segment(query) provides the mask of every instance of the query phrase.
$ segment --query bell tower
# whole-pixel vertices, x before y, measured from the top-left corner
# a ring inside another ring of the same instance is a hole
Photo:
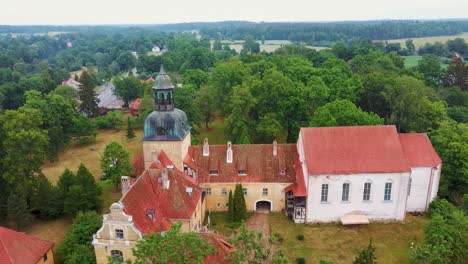
[[[144,128],[144,135],[142,139],[145,165],[145,169],[149,167],[155,160],[158,156],[160,151],[163,150],[171,160],[175,166],[182,170],[183,168],[183,160],[191,143],[191,136],[186,114],[182,110],[175,108],[173,97],[174,86],[169,75],[167,75],[162,65],[160,71],[154,82],[153,88],[154,104],[154,111],[148,115],[145,121]]]

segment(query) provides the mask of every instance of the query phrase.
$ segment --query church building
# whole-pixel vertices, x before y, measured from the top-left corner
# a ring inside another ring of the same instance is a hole
[[[201,146],[191,146],[191,136],[186,114],[175,107],[173,97],[174,86],[162,67],[154,83],[154,111],[146,118],[142,140],[143,150],[133,163],[137,178],[122,177],[122,198],[111,206],[111,213],[104,216],[103,226],[94,236],[93,244],[96,252],[97,263],[107,263],[107,257],[120,260],[133,259],[131,248],[148,233],[168,231],[174,222],[182,222],[182,230],[196,232],[216,247],[217,253],[205,259],[205,263],[223,262],[224,257],[232,250],[232,246],[221,236],[210,233],[204,221],[207,211],[228,211],[228,194],[239,182],[243,186],[247,210],[261,213],[282,212],[296,223],[337,222],[344,224],[362,224],[371,221],[403,221],[407,212],[424,212],[437,194],[442,163],[426,134],[415,133],[399,134],[394,126],[366,126],[302,128],[296,144],[280,144],[275,141],[271,144],[232,145],[230,141],[223,145],[210,145],[206,138]]]

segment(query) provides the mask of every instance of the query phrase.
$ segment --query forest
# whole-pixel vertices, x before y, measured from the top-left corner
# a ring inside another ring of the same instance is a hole
[[[295,143],[299,129],[308,126],[395,125],[400,132],[426,132],[443,161],[442,180],[438,194],[466,212],[468,201],[468,67],[463,57],[468,55],[467,43],[462,39],[442,44],[445,54],[427,52],[427,46],[416,51],[409,41],[404,48],[388,43],[372,43],[370,39],[379,39],[454,34],[466,30],[467,24],[462,21],[441,22],[382,22],[358,24],[346,23],[320,25],[299,23],[293,31],[284,25],[238,23],[238,26],[226,26],[221,31],[214,25],[201,30],[203,38],[199,39],[188,33],[160,32],[148,28],[83,30],[53,36],[39,35],[14,37],[8,34],[0,38],[0,192],[0,219],[12,223],[20,230],[33,215],[45,218],[76,214],[75,207],[100,210],[100,201],[95,199],[101,192],[83,164],[76,176],[66,170],[57,187],[52,185],[42,173],[41,168],[44,161],[54,161],[66,147],[75,144],[88,144],[94,141],[99,128],[106,128],[113,118],[124,118],[113,113],[101,118],[98,113],[95,86],[108,81],[114,82],[116,95],[128,102],[141,97],[140,116],[130,118],[128,122],[140,128],[145,117],[152,109],[151,84],[144,82],[149,76],[155,77],[162,63],[172,77],[173,82],[181,84],[175,91],[175,105],[186,112],[194,134],[202,127],[208,127],[215,118],[224,119],[226,136],[235,144],[283,142]],[[263,37],[311,43],[336,42],[331,48],[318,51],[299,45],[286,45],[271,53],[260,52],[257,41]],[[221,42],[217,31],[224,37],[245,39],[240,54]],[[417,52],[425,55],[416,67],[407,69],[404,65],[403,52],[413,54]],[[60,84],[71,77],[81,82],[80,91]],[[165,50],[161,55],[155,56],[148,53],[155,45]],[[439,56],[450,57],[448,68],[443,68]],[[16,28],[0,27],[1,32],[18,32]],[[128,74],[134,67],[138,70],[138,77]],[[417,258],[428,259],[428,255],[416,252]],[[293,36],[292,32],[310,32],[300,36]],[[70,72],[84,70],[80,77]],[[67,41],[73,42],[73,47],[67,47]],[[74,204],[81,199],[87,204]],[[60,31],[73,28],[53,28]],[[137,59],[132,52],[139,54]]]

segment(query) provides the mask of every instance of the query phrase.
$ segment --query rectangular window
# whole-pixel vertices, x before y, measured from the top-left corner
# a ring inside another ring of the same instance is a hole
[[[226,203],[226,207],[228,208],[229,207],[229,203]]]
[[[112,263],[123,263],[124,259],[123,261],[123,255],[122,251],[118,250],[111,250],[111,253]]]
[[[217,204],[217,208],[220,208],[221,207],[221,203],[218,202]]]
[[[43,256],[43,260],[44,262],[47,261],[48,258],[47,253],[44,255]]]
[[[238,174],[239,176],[243,176],[247,175],[247,174],[246,170],[238,170]]]
[[[327,202],[328,200],[328,184],[322,184],[321,197],[321,202]]]
[[[389,201],[391,200],[392,184],[391,182],[387,182],[386,184],[385,182],[384,197],[384,201]]]
[[[247,195],[247,189],[245,188],[243,188],[243,191],[244,195]]]
[[[264,196],[268,195],[268,188],[263,188],[262,192],[262,196],[263,194]]]
[[[205,190],[206,195],[211,195],[211,188],[208,188],[206,189]]]
[[[350,184],[348,183],[343,183],[342,194],[342,201],[349,201],[349,194]]]
[[[217,176],[218,175],[218,171],[216,170],[210,170],[209,174],[210,172],[210,176]]]
[[[223,188],[221,194],[222,196],[226,196],[227,194],[227,189],[225,188]]]
[[[365,183],[364,185],[363,200],[366,201],[370,201],[371,187],[371,183]]]
[[[124,233],[122,229],[117,229],[115,230],[116,238],[117,239],[124,239]]]

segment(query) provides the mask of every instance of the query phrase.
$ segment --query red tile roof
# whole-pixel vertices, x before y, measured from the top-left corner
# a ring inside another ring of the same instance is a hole
[[[14,264],[19,263],[23,264],[36,263],[53,247],[54,243],[34,237],[2,227],[0,227],[0,264]]]
[[[298,156],[297,156],[294,167],[296,174],[296,182],[285,188],[285,192],[292,191],[294,196],[297,197],[305,197],[307,196],[307,192],[305,182],[304,176],[301,163]]]
[[[277,156],[273,156],[273,144],[252,144],[250,145],[232,145],[233,155],[233,163],[226,163],[226,155],[227,145],[209,145],[209,156],[203,156],[203,146],[190,146],[189,151],[184,161],[189,167],[198,172],[198,181],[203,183],[210,182],[295,182],[296,176],[295,177],[294,163],[297,152],[296,149],[296,144],[277,144],[278,152]],[[238,176],[238,170],[245,170],[248,175],[242,176]],[[212,170],[218,171],[218,176],[209,176]],[[282,169],[286,170],[284,174],[279,174]]]
[[[330,174],[378,173],[401,172],[409,172],[410,168],[402,149],[398,135],[395,126],[350,126],[347,127],[302,128],[301,133],[303,140],[305,160],[309,174],[313,175]]]
[[[205,264],[210,264],[227,263],[226,259],[228,256],[234,249],[233,245],[227,242],[226,238],[222,236],[212,233],[198,233],[198,235],[204,239],[206,241],[212,244],[216,251],[216,253],[210,255],[205,258],[204,261]]]
[[[442,163],[442,161],[434,149],[429,139],[425,133],[410,133],[406,134],[399,134],[400,141],[404,152],[407,159],[411,167],[436,167]]]
[[[135,226],[144,234],[151,232],[159,232],[169,230],[171,226],[171,219],[190,219],[192,216],[199,200],[201,198],[202,190],[194,180],[176,168],[168,171],[169,189],[164,189],[162,185],[158,180],[162,174],[162,170],[168,165],[158,164],[155,162],[138,178],[126,194],[122,197],[121,201],[124,206],[124,210],[127,214],[132,215]],[[154,210],[156,218],[154,221],[146,215],[146,210]],[[164,160],[165,152],[160,152],[160,159]],[[192,188],[192,195],[187,192],[187,188]]]
[[[132,163],[133,173],[134,176],[138,176],[142,174],[143,173],[145,169],[144,158],[143,152],[141,150],[134,159]]]

